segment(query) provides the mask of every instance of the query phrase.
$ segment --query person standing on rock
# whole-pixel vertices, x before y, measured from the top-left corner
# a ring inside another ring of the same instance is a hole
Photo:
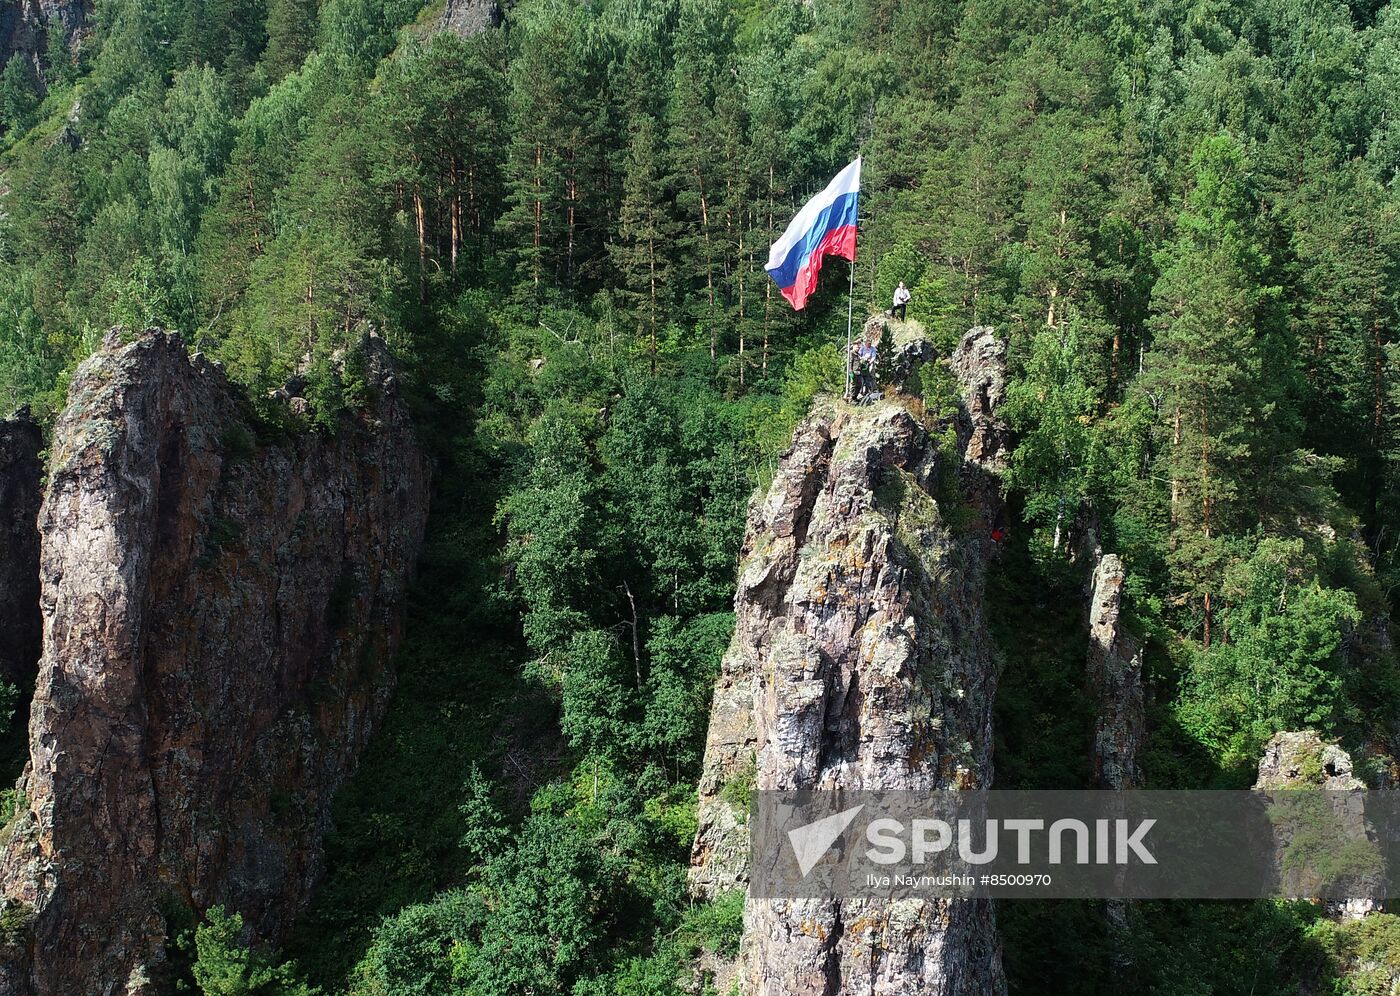
[[[856,372],[855,381],[854,400],[858,403],[863,403],[867,395],[877,391],[876,369],[878,360],[878,331],[871,331],[854,345],[852,350],[854,367]]]
[[[892,318],[896,318],[900,321],[904,321],[906,316],[906,306],[912,295],[901,280],[893,294],[893,300],[890,314]]]

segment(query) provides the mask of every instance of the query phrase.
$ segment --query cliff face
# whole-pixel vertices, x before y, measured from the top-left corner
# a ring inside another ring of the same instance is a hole
[[[41,620],[39,610],[39,539],[37,519],[41,498],[42,465],[39,459],[43,441],[38,427],[25,412],[0,422],[0,678],[27,687],[33,679],[40,649]]]
[[[998,489],[989,474],[1004,451],[1005,430],[994,413],[1005,349],[986,328],[966,336],[951,364],[964,384],[964,414],[952,440],[945,426],[923,424],[918,402],[904,397],[859,408],[821,401],[799,428],[769,491],[751,507],[736,597],[737,629],[717,686],[700,792],[700,826],[692,857],[692,886],[704,896],[747,883],[747,789],[926,789],[987,787],[991,780],[991,713],[996,667],[982,616],[982,595]],[[750,900],[738,978],[745,993],[988,993],[1004,989],[991,906],[985,901]]]
[[[1101,556],[1093,573],[1089,605],[1089,646],[1087,668],[1087,681],[1089,697],[1098,703],[1093,754],[1095,780],[1099,787],[1118,790],[1141,788],[1144,783],[1140,758],[1146,736],[1141,648],[1126,630],[1122,617],[1123,588],[1126,573],[1119,557],[1113,554]]]
[[[50,32],[61,32],[70,50],[87,28],[93,8],[92,0],[10,0],[0,4],[0,66],[15,54],[28,60],[42,93],[45,88],[40,64],[46,54]]]
[[[1265,745],[1258,768],[1254,789],[1264,791],[1283,791],[1297,789],[1320,789],[1332,792],[1359,792],[1369,787],[1357,774],[1351,755],[1336,744],[1325,741],[1313,730],[1277,733]],[[1381,901],[1363,896],[1339,900],[1327,900],[1322,904],[1328,913],[1337,919],[1361,919],[1383,910]],[[1358,804],[1339,807],[1337,814],[1342,826],[1353,840],[1376,839],[1365,825],[1364,802],[1358,800]],[[1387,770],[1393,768],[1394,760],[1387,755],[1369,757],[1372,768],[1382,775],[1381,788],[1391,789]]]
[[[28,806],[11,826],[0,869],[5,948],[0,993],[153,993],[160,983],[168,911],[223,903],[240,912],[261,938],[279,939],[319,875],[331,795],[352,767],[387,703],[406,583],[419,548],[426,513],[428,472],[378,339],[366,340],[367,381],[375,398],[366,414],[344,417],[334,436],[304,434],[277,442],[258,442],[248,407],[214,364],[187,353],[178,336],[152,331],[126,347],[112,340],[79,368],[53,438],[50,478],[40,518],[44,645],[30,724],[31,758],[22,782]]]

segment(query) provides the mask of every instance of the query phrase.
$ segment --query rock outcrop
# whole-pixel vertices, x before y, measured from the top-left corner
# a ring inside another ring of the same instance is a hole
[[[1265,746],[1259,765],[1255,790],[1270,790],[1310,788],[1344,791],[1364,789],[1367,785],[1355,775],[1351,756],[1337,744],[1325,742],[1313,729],[1295,732],[1282,732],[1274,735]]]
[[[1005,448],[1005,429],[994,412],[1002,373],[985,367],[1004,362],[1004,348],[986,328],[967,335],[951,363],[963,380],[968,410],[951,445],[944,426],[924,424],[902,397],[859,408],[821,399],[799,428],[770,488],[751,505],[736,595],[736,631],[716,690],[700,791],[699,830],[692,857],[691,886],[703,896],[747,885],[747,811],[749,789],[927,790],[988,787],[992,779],[991,708],[997,669],[982,615],[985,566],[993,548],[987,531],[1000,493],[987,471]],[[750,899],[737,979],[746,994],[905,993],[999,993],[1004,987],[991,904],[980,900]]]
[[[68,47],[72,49],[87,31],[93,8],[93,0],[10,0],[0,4],[0,65],[17,55],[29,62],[33,76],[41,92],[46,92],[46,83],[42,67],[49,50],[49,36],[51,32],[61,32]]]
[[[491,28],[499,26],[502,21],[502,11],[496,0],[447,0],[439,24],[439,30],[450,32],[464,38],[479,34]]]
[[[1006,344],[996,337],[990,327],[975,327],[965,334],[951,360],[951,366],[963,389],[963,401],[970,435],[964,446],[965,462],[981,469],[998,473],[1005,470],[1009,454],[1009,432],[997,412],[1005,399],[1006,385]]]
[[[1367,783],[1357,776],[1351,755],[1338,745],[1325,741],[1313,730],[1276,733],[1266,745],[1260,761],[1254,789],[1264,791],[1319,789],[1343,793],[1353,793],[1367,788]],[[1364,803],[1358,796],[1336,800],[1335,811],[1339,829],[1349,841],[1372,837],[1365,826]],[[1382,910],[1382,904],[1376,899],[1362,897],[1329,900],[1324,904],[1330,914],[1340,919],[1359,919]]]
[[[1140,758],[1146,736],[1141,646],[1125,627],[1123,617],[1123,587],[1126,575],[1121,559],[1111,554],[1101,556],[1093,573],[1089,606],[1089,645],[1087,665],[1088,695],[1098,704],[1093,745],[1094,779],[1098,787],[1119,790],[1142,788],[1144,783]]]
[[[78,370],[53,436],[50,477],[40,519],[44,645],[30,722],[30,761],[21,783],[26,800],[0,860],[1,994],[136,994],[160,991],[170,915],[182,908],[199,912],[220,903],[240,912],[259,938],[280,940],[320,874],[331,795],[350,771],[384,710],[394,677],[389,661],[400,636],[405,591],[419,548],[426,514],[428,471],[379,339],[365,340],[365,377],[373,399],[364,413],[342,416],[334,434],[302,433],[261,439],[253,411],[216,365],[186,349],[177,335],[153,331],[124,346],[113,336]]]
[[[1089,638],[1086,672],[1086,692],[1090,701],[1097,704],[1092,748],[1093,780],[1095,787],[1110,790],[1142,789],[1145,784],[1140,758],[1146,739],[1142,647],[1127,629],[1123,617],[1123,588],[1127,573],[1118,555],[1104,554],[1097,548],[1097,528],[1090,528],[1084,538],[1084,546],[1092,544],[1094,569],[1089,582],[1088,623]],[[1105,905],[1105,915],[1112,929],[1120,936],[1111,957],[1116,984],[1127,985],[1124,976],[1131,959],[1122,939],[1129,929],[1128,904],[1122,899],[1108,899]]]
[[[39,609],[39,539],[37,520],[42,493],[41,432],[26,410],[0,422],[0,678],[26,689],[34,680],[41,642],[41,621]]]

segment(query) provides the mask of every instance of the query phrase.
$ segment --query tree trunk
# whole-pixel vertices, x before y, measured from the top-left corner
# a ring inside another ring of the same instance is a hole
[[[1212,505],[1210,495],[1210,456],[1208,426],[1208,411],[1203,410],[1201,417],[1202,442],[1201,447],[1202,526],[1204,537],[1209,541],[1212,533]],[[1209,649],[1211,644],[1212,628],[1212,598],[1208,585],[1203,597],[1204,617],[1204,648]]]
[[[450,162],[449,183],[452,194],[449,208],[450,236],[450,271],[452,275],[456,275],[461,237],[461,200],[459,186],[459,166],[457,158],[454,154]]]
[[[567,197],[567,227],[565,284],[572,294],[573,286],[577,195],[577,170],[575,154],[571,149],[569,156],[569,165],[566,185]]]
[[[1176,471],[1177,464],[1175,458],[1172,462],[1172,478],[1170,484],[1170,517],[1173,522],[1177,520],[1180,495],[1180,481]],[[1174,409],[1172,443],[1174,452],[1181,445],[1182,437],[1182,426],[1180,405]]]
[[[638,691],[642,691],[643,683],[641,664],[639,629],[639,620],[636,603],[627,581],[624,580],[623,587],[631,608],[631,628],[632,646],[636,684]]]
[[[413,193],[413,201],[416,223],[416,231],[418,244],[419,290],[420,303],[426,303],[427,299],[426,273],[427,267],[426,222],[424,203],[421,192],[415,185]]]
[[[472,218],[473,232],[479,243],[481,233],[480,212],[477,201],[475,183],[475,163],[468,167],[468,202]]]
[[[541,282],[542,244],[542,206],[543,200],[542,173],[542,147],[537,144],[535,148],[535,187],[534,210],[533,255],[533,283],[537,293]]]
[[[765,380],[767,375],[770,349],[770,324],[773,280],[767,278],[765,285],[764,325],[761,371]],[[770,159],[768,170],[768,191],[767,234],[769,244],[773,242],[775,167]]]
[[[767,375],[770,349],[770,318],[773,281],[769,279],[765,283],[764,329],[762,349],[762,359],[761,370],[765,380]]]
[[[709,213],[703,178],[697,170],[694,174],[699,192],[699,201],[701,210],[702,234],[705,248],[706,270],[706,287],[710,324],[710,355],[712,362],[717,356],[717,328],[714,322],[713,312],[715,301],[713,278],[713,260],[709,228]]]
[[[255,253],[260,255],[263,251],[263,245],[261,237],[258,212],[254,187],[250,180],[246,185],[246,189],[250,220],[252,227],[253,246]]]
[[[657,280],[655,256],[655,240],[648,240],[648,247],[650,308],[650,362],[651,372],[654,377],[657,373],[657,355],[658,351],[657,336]]]
[[[738,275],[738,339],[739,379],[741,387],[746,384],[745,357],[745,322],[746,318],[745,295],[745,286],[746,266],[740,265]],[[739,259],[744,261],[744,242],[743,229],[741,226],[739,235],[738,250]]]

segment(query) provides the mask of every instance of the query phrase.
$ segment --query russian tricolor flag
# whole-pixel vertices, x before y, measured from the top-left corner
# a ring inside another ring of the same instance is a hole
[[[766,270],[796,310],[802,310],[815,288],[824,257],[832,255],[851,261],[855,261],[856,249],[858,202],[862,161],[859,157],[837,175],[823,191],[807,203],[794,218],[784,233],[771,248]]]

